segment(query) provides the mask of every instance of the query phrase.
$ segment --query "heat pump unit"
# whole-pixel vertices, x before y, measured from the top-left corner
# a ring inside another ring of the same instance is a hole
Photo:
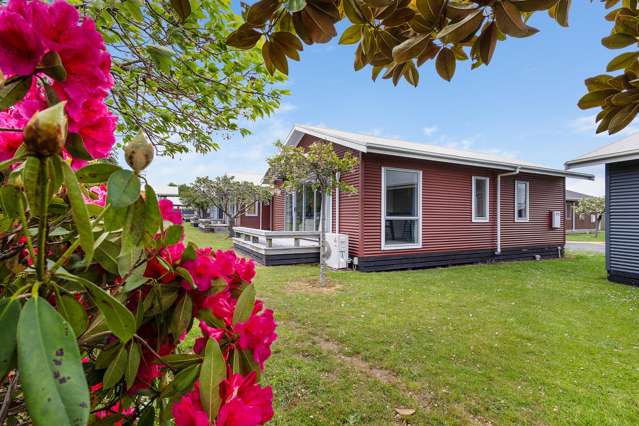
[[[553,211],[551,212],[552,216],[552,221],[551,221],[553,230],[554,229],[560,229],[561,227],[561,212],[559,211]]]
[[[332,233],[326,233],[325,236],[326,263],[330,268],[337,269],[343,269],[348,267],[348,235]]]

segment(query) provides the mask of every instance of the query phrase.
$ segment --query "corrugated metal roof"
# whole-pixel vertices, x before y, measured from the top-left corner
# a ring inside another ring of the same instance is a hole
[[[366,153],[374,153],[423,159],[435,161],[462,164],[500,169],[512,171],[518,168],[523,172],[546,174],[593,180],[594,176],[585,173],[567,172],[565,170],[549,168],[545,166],[483,152],[459,149],[435,145],[418,143],[388,138],[383,138],[375,136],[313,126],[301,125],[296,125],[287,138],[287,144],[297,145],[304,134],[313,136]]]
[[[597,149],[565,163],[567,169],[594,165],[598,164],[633,160],[639,158],[639,133],[635,133],[627,138],[616,142],[605,145]]]
[[[594,196],[570,190],[566,190],[566,197],[565,195],[566,200],[571,201],[579,201],[585,198],[594,198],[592,197]]]

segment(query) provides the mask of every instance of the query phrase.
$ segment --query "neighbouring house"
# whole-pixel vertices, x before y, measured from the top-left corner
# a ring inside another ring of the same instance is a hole
[[[566,211],[565,209],[566,222],[565,226],[568,233],[575,232],[591,232],[595,230],[597,222],[597,213],[587,213],[577,214],[576,209],[582,199],[593,198],[593,196],[570,190],[566,190]],[[605,220],[602,220],[600,224],[600,231],[604,229]]]
[[[606,204],[605,220],[606,224],[606,265],[608,277],[611,281],[639,285],[639,133],[620,141],[606,145],[596,150],[565,163],[566,169],[605,164],[606,176],[605,192]]]
[[[358,189],[356,194],[336,193],[324,200],[309,188],[302,187],[296,192],[276,191],[270,206],[270,234],[248,231],[235,247],[264,261],[265,250],[256,251],[262,237],[283,236],[286,232],[302,233],[299,239],[318,230],[320,205],[323,201],[327,207],[327,231],[348,235],[348,254],[354,267],[364,271],[403,269],[516,259],[550,258],[561,256],[565,242],[565,177],[593,179],[592,175],[560,170],[489,154],[403,141],[310,126],[295,126],[285,142],[291,145],[307,146],[318,141],[333,144],[338,155],[350,150],[360,160],[356,169],[340,177]],[[267,171],[266,180],[272,180]]]

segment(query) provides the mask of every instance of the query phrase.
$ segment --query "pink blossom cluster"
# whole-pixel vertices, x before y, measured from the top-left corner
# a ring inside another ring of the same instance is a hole
[[[157,257],[149,261],[144,275],[167,284],[179,280],[193,302],[195,316],[205,310],[220,321],[212,326],[203,319],[198,323],[203,336],[195,340],[194,352],[201,353],[209,339],[215,339],[219,342],[228,366],[232,364],[230,357],[233,351],[241,350],[252,354],[254,362],[263,371],[265,361],[271,356],[271,346],[277,337],[275,332],[276,326],[272,310],[264,309],[262,301],[256,300],[248,320],[233,324],[233,316],[237,303],[236,296],[240,288],[250,285],[255,275],[255,267],[253,261],[237,257],[233,251],[214,251],[210,248],[196,249],[187,257],[185,244],[181,241],[161,250]],[[229,375],[220,387],[220,395],[223,402],[216,420],[215,425],[246,426],[263,424],[272,417],[272,392],[269,387],[263,388],[255,383],[255,372],[246,376],[232,373],[229,366]],[[174,405],[173,412],[177,426],[209,424],[209,419],[200,402],[197,383],[196,388]],[[176,211],[169,200],[161,200],[161,213],[165,221],[181,223],[181,218],[177,220]],[[137,377],[148,383],[160,374],[160,367],[156,365],[154,369],[142,368]],[[192,284],[167,268],[167,264],[173,268],[182,267],[188,271],[193,280]],[[148,375],[142,378],[140,373]]]
[[[107,192],[107,188],[105,184],[101,184],[96,186],[89,188],[89,195],[83,195],[84,202],[87,204],[93,204],[102,207],[104,207],[106,203]]]
[[[49,3],[38,0],[10,0],[6,6],[0,6],[0,69],[7,78],[19,76],[32,76],[32,87],[23,100],[6,111],[0,113],[0,127],[22,129],[34,113],[48,106],[42,83],[50,84],[60,100],[67,100],[66,109],[69,120],[69,131],[80,135],[89,154],[95,159],[107,157],[115,141],[116,117],[110,113],[104,101],[113,85],[113,79],[110,74],[111,58],[100,34],[90,18],[80,16],[76,8],[61,0]],[[66,71],[66,80],[56,81],[44,75],[42,67],[42,58],[49,52],[57,52]],[[0,160],[10,159],[22,141],[22,132],[0,132]],[[73,158],[74,167],[80,167],[84,162]]]

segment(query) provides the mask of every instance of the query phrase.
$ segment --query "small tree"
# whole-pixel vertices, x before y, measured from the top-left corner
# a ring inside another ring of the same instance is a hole
[[[268,162],[273,176],[280,176],[284,178],[284,188],[291,190],[297,190],[302,184],[309,185],[320,193],[321,199],[325,200],[327,195],[338,189],[343,192],[355,192],[355,187],[340,180],[340,176],[351,171],[357,165],[357,159],[348,151],[341,158],[334,150],[332,144],[316,141],[307,148],[289,146],[278,141],[275,145],[279,148],[279,153],[269,158]],[[320,285],[325,285],[325,203],[322,201],[320,212]]]
[[[199,179],[207,179],[205,178],[196,178],[196,181],[191,185],[182,184],[178,186],[178,195],[182,203],[185,205],[196,209],[198,216],[203,218],[206,214],[206,210],[211,207],[210,202],[206,193],[199,190],[200,186],[197,183]]]
[[[600,229],[600,224],[603,218],[605,211],[605,197],[591,197],[580,200],[574,212],[579,215],[584,214],[594,214],[596,218],[595,235],[597,237]]]
[[[199,199],[206,200],[208,206],[213,206],[222,211],[228,222],[228,228],[229,238],[234,235],[233,228],[238,217],[244,214],[257,202],[268,203],[271,198],[271,193],[269,188],[264,186],[258,185],[245,181],[236,181],[233,176],[224,175],[211,179],[207,177],[200,177],[196,179],[194,183],[188,186],[188,192],[195,194]]]

